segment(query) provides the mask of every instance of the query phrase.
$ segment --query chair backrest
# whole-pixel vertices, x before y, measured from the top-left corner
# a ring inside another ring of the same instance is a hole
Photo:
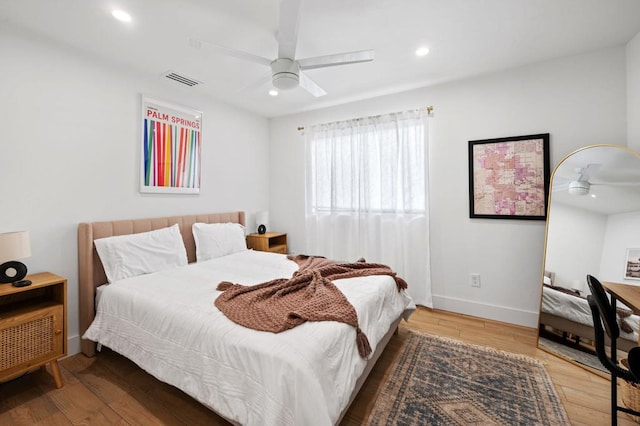
[[[595,346],[597,357],[604,367],[613,375],[628,381],[637,383],[638,379],[628,370],[619,367],[616,361],[607,355],[605,346],[606,346],[603,326],[602,323],[606,321],[601,321],[602,313],[599,309],[596,299],[593,294],[586,297],[591,310],[594,326]]]
[[[620,335],[620,331],[616,319],[616,314],[602,285],[598,279],[590,275],[587,275],[587,281],[594,302],[597,306],[603,325],[610,339],[617,339]]]

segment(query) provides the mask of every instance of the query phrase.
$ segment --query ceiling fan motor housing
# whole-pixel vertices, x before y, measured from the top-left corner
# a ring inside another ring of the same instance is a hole
[[[272,84],[277,88],[283,90],[291,89],[299,86],[299,76],[300,68],[298,62],[293,60],[284,58],[278,58],[271,63],[272,77]]]
[[[590,187],[590,183],[586,181],[582,181],[578,180],[579,181],[574,181],[569,184],[568,192],[572,195],[585,195],[589,193]]]

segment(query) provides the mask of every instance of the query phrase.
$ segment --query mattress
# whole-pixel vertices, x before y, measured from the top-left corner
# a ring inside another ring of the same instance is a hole
[[[568,294],[543,286],[542,308],[542,312],[558,316],[593,328],[593,321],[590,308],[586,299]],[[634,342],[638,340],[639,318],[637,315],[632,315],[623,319],[625,322],[630,325],[633,331],[630,333],[626,333],[621,330],[621,337]],[[616,307],[625,307],[618,301]]]
[[[283,255],[249,250],[242,252],[169,270],[114,282],[100,289],[95,318],[83,337],[104,345],[122,354],[162,381],[172,384],[233,422],[248,425],[326,425],[335,423],[348,402],[357,380],[367,364],[358,354],[354,327],[338,322],[308,322],[279,334],[253,330],[238,325],[227,319],[213,304],[220,292],[215,289],[220,280],[249,285],[291,276],[298,266]],[[367,336],[373,351],[392,323],[403,314],[406,320],[416,306],[405,292],[398,292],[395,282],[390,276],[368,276],[334,281],[358,313],[360,327]]]

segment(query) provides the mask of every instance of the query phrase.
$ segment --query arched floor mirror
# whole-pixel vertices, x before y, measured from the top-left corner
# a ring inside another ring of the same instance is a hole
[[[577,150],[563,159],[554,169],[551,179],[545,243],[540,311],[538,344],[540,348],[597,372],[604,370],[594,353],[593,340],[593,324],[589,307],[586,300],[589,291],[586,281],[587,273],[603,281],[635,285],[640,285],[640,154],[625,147],[614,145],[594,145]],[[619,322],[624,332],[618,341],[619,359],[625,358],[625,351],[638,344],[639,317],[619,303]]]

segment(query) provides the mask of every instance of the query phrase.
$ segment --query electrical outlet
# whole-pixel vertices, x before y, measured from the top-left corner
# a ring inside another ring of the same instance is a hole
[[[471,273],[470,276],[471,287],[479,287],[481,286],[481,282],[480,275],[479,273]]]

